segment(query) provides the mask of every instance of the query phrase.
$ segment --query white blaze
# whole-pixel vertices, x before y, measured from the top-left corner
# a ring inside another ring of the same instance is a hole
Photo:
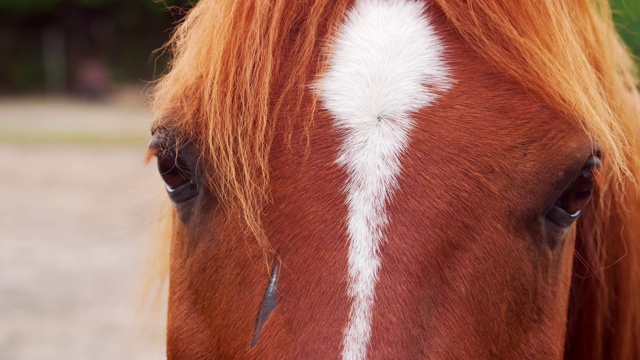
[[[424,4],[407,0],[357,0],[338,32],[333,44],[327,71],[314,87],[322,102],[323,107],[333,115],[335,125],[344,136],[337,162],[346,169],[348,179],[345,188],[348,211],[347,225],[349,244],[348,265],[349,285],[348,294],[352,301],[347,325],[344,331],[342,358],[348,360],[365,359],[371,335],[372,311],[375,298],[375,286],[380,265],[379,249],[388,220],[385,207],[397,186],[397,178],[401,171],[400,156],[406,149],[414,122],[412,114],[429,105],[437,98],[437,92],[442,93],[450,87],[449,73],[443,57],[444,48],[426,14]]]

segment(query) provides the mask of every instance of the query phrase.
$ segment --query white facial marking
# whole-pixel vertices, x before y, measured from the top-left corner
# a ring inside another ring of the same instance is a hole
[[[349,243],[348,265],[349,285],[348,294],[352,301],[348,323],[344,331],[342,358],[346,360],[365,359],[371,335],[372,311],[375,298],[375,286],[380,266],[379,252],[384,229],[388,222],[385,206],[393,194],[401,168],[399,157],[406,149],[414,122],[411,115],[434,102],[439,94],[449,89],[451,83],[447,66],[443,58],[444,47],[426,15],[424,4],[407,0],[357,0],[337,34],[327,71],[314,87],[322,102],[323,107],[333,115],[335,125],[344,136],[337,162],[346,169],[348,179],[345,185],[348,214],[347,224]]]

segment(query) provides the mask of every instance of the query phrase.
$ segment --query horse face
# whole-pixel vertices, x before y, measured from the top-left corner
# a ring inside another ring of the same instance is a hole
[[[416,4],[400,2],[381,13],[419,38],[410,43],[436,46],[436,54],[410,48],[387,53],[394,63],[381,66],[394,75],[376,74],[375,64],[365,62],[378,50],[365,47],[362,58],[340,53],[343,46],[352,50],[350,35],[377,15],[364,8],[351,15],[348,33],[340,33],[326,72],[320,74],[305,99],[319,98],[320,108],[310,129],[295,122],[287,128],[285,116],[277,118],[270,156],[270,200],[262,212],[262,224],[270,247],[259,246],[242,218],[222,204],[215,190],[206,185],[204,172],[213,170],[195,141],[176,143],[176,133],[159,129],[152,144],[176,210],[171,255],[168,342],[168,358],[381,358],[558,358],[562,355],[575,236],[574,220],[590,196],[593,185],[592,173],[598,166],[598,150],[575,119],[569,119],[486,62],[447,30],[446,20],[436,12],[427,18]],[[374,77],[359,84],[359,75],[349,71],[365,60],[363,72]],[[384,48],[385,30],[375,35]],[[271,305],[264,305],[269,293],[276,294]],[[439,68],[434,74],[423,64]],[[396,72],[403,65],[410,70]]]

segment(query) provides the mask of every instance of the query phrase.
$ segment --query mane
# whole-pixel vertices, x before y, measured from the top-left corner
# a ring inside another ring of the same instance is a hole
[[[327,32],[338,27],[342,20],[348,1],[323,0],[311,1],[251,1],[217,0],[199,2],[177,29],[168,45],[173,55],[171,70],[157,85],[154,100],[155,112],[163,117],[157,121],[158,126],[169,127],[182,135],[184,140],[195,141],[209,163],[208,183],[225,207],[244,219],[250,232],[265,247],[269,246],[260,221],[262,207],[268,201],[269,169],[269,155],[275,120],[284,111],[289,119],[298,119],[303,106],[314,108],[316,104],[303,104],[304,89],[298,84],[310,84],[313,80],[312,76],[322,63],[316,50],[323,46]],[[276,83],[287,85],[276,93],[273,88]]]
[[[604,0],[582,0],[568,1],[546,0],[517,2],[510,0],[434,0],[441,8],[460,37],[493,66],[509,75],[583,127],[597,141],[604,155],[604,167],[598,177],[598,189],[589,207],[579,221],[567,340],[567,359],[640,358],[640,196],[638,192],[640,161],[637,154],[640,148],[640,100],[633,60],[614,29],[608,2]],[[170,72],[157,84],[154,101],[158,127],[168,127],[180,134],[183,141],[194,141],[202,152],[207,166],[207,181],[225,208],[242,218],[251,234],[267,249],[268,243],[261,224],[261,209],[269,200],[269,154],[274,135],[274,120],[283,112],[293,122],[305,122],[308,129],[312,118],[300,114],[314,114],[315,104],[305,104],[303,86],[311,83],[325,60],[317,53],[342,21],[350,0],[273,1],[201,0],[175,32],[168,45],[173,55]],[[275,89],[275,83],[289,85]]]

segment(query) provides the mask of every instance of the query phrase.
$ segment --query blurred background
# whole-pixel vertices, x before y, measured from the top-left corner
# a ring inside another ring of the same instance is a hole
[[[197,0],[0,0],[0,359],[158,359],[164,357],[164,314],[161,306],[157,312],[140,311],[145,263],[154,238],[153,232],[163,215],[162,185],[153,165],[145,167],[143,160],[152,116],[146,104],[150,83],[165,71],[167,57],[158,50],[167,40],[172,27]],[[616,22],[622,35],[633,51],[640,55],[640,0],[615,0],[613,4]]]
[[[69,359],[163,359],[165,315],[162,307],[141,310],[146,264],[158,222],[163,216],[165,194],[154,164],[145,167],[144,158],[152,116],[146,104],[150,83],[165,71],[167,57],[156,51],[166,42],[174,25],[194,1],[182,0],[158,2],[154,0],[0,0],[0,360]]]

